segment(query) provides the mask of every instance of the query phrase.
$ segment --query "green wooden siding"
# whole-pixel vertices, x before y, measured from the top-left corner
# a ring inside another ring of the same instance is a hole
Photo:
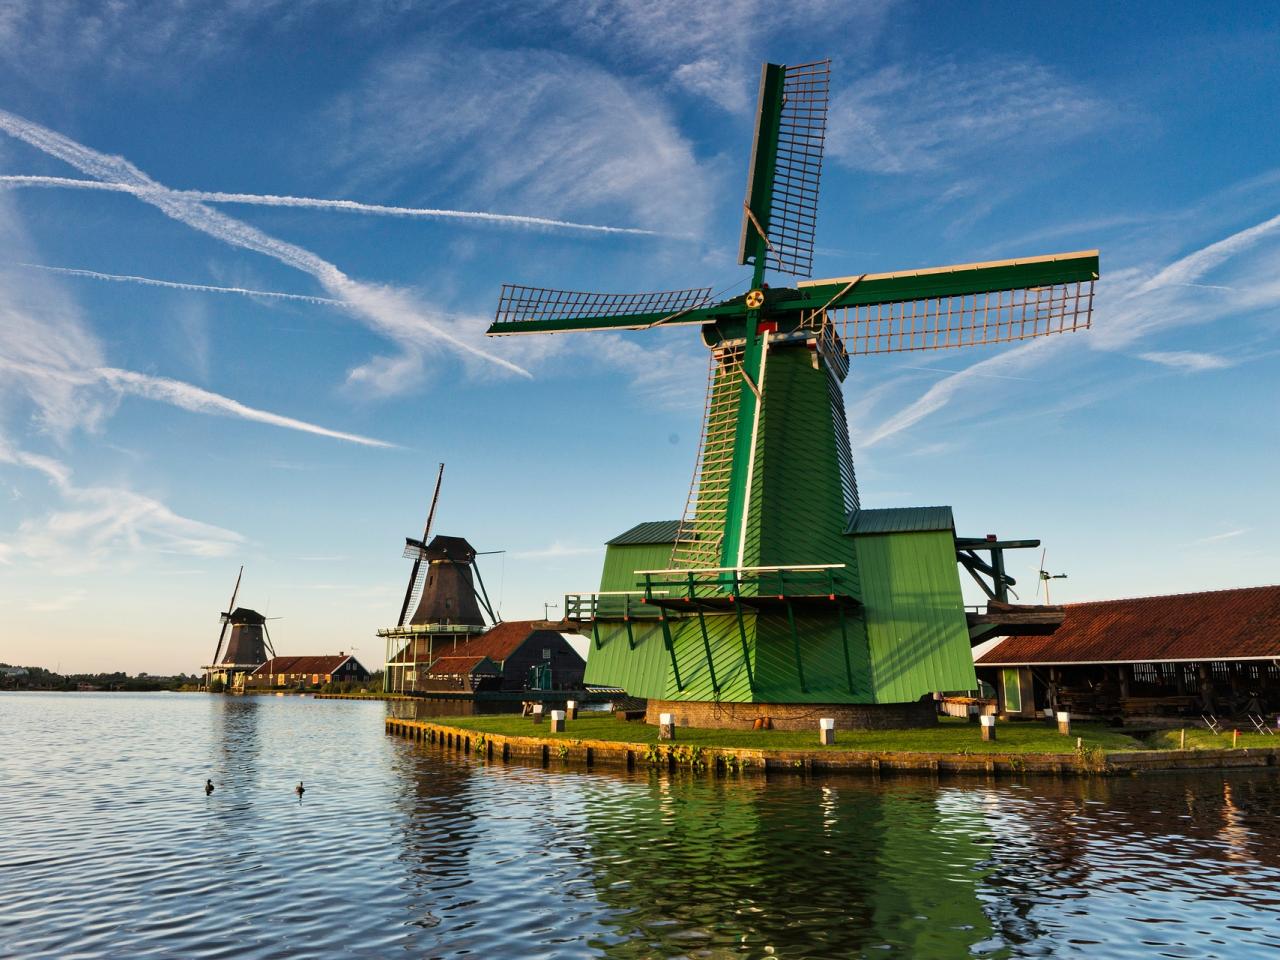
[[[592,638],[584,678],[585,683],[622,687],[635,697],[662,698],[665,694],[668,669],[668,660],[660,623],[652,620],[631,621],[630,639],[626,623],[615,621],[601,621],[595,626],[598,639]]]
[[[756,663],[757,699],[764,702],[862,703],[874,702],[865,632],[858,616],[846,616],[848,663],[837,617],[827,615],[797,616],[795,635],[786,616],[769,614],[757,620]],[[797,634],[799,639],[799,666],[797,666]],[[849,682],[850,672],[853,679],[852,691]]]
[[[634,571],[664,569],[669,567],[673,543],[643,544],[611,545],[607,547],[600,587],[600,591],[629,591],[641,589]]]
[[[744,562],[745,566],[844,563],[842,591],[856,597],[860,595],[857,559],[850,540],[843,534],[847,521],[846,500],[836,430],[844,425],[833,422],[828,371],[813,366],[813,353],[804,348],[783,348],[770,351],[765,370],[764,402],[760,417]]]
[[[969,690],[976,686],[953,538],[949,532],[913,532],[855,537],[862,581],[875,702],[907,702],[934,691]]]

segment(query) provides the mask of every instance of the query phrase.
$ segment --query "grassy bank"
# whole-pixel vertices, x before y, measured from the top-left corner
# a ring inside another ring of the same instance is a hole
[[[1231,728],[1225,729],[1223,733],[1216,735],[1203,727],[1195,728],[1187,727],[1185,731],[1185,749],[1204,750],[1229,749],[1233,747]],[[1242,748],[1280,747],[1280,730],[1275,736],[1258,733],[1249,725],[1247,733],[1241,728],[1236,746]],[[1181,730],[1175,729],[1158,731],[1149,738],[1148,745],[1155,749],[1181,749]]]
[[[1071,737],[1059,736],[1055,726],[1033,722],[998,723],[996,742],[982,742],[978,725],[951,718],[942,718],[936,727],[910,730],[837,731],[837,744],[826,748],[819,744],[817,730],[801,731],[678,728],[678,744],[708,748],[739,748],[765,750],[866,751],[896,753],[1017,754],[1075,754],[1077,737],[1081,737],[1087,750],[1142,750],[1149,745],[1100,724],[1074,723]],[[610,714],[580,716],[579,720],[567,722],[566,733],[552,734],[549,719],[537,725],[528,718],[511,715],[495,715],[429,719],[433,724],[489,734],[571,740],[590,740],[647,745],[657,743],[657,727],[645,723],[619,721]]]

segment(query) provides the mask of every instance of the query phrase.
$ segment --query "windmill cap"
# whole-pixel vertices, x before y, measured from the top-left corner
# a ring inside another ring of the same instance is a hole
[[[475,559],[476,551],[465,538],[452,536],[438,535],[427,545],[425,553],[428,561],[441,560],[447,560],[455,562],[470,563]]]

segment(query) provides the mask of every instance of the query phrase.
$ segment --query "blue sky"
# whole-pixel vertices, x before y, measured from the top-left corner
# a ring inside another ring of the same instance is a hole
[[[487,4],[16,2],[0,18],[0,390],[0,659],[76,669],[192,670],[208,658],[238,564],[247,566],[240,601],[269,613],[282,652],[352,650],[371,665],[382,657],[373,630],[394,620],[407,571],[401,538],[420,532],[437,461],[448,462],[437,529],[504,553],[481,565],[506,618],[541,615],[543,602],[597,583],[602,541],[639,521],[679,516],[693,469],[706,360],[693,332],[483,339],[501,282],[622,291],[710,285],[740,293],[748,274],[734,262],[759,62],[833,57],[833,97],[815,276],[844,275],[1100,247],[1103,272],[1093,330],[1018,347],[857,359],[845,388],[864,505],[953,504],[960,533],[1043,537],[1061,601],[1277,582],[1275,489],[1280,478],[1280,134],[1275,119],[1280,15],[1257,4],[919,4],[884,2],[601,3]],[[1040,556],[1027,554],[1012,571],[1029,585]],[[498,213],[487,219],[424,214],[423,210]],[[311,200],[347,200],[384,209],[340,209]]]

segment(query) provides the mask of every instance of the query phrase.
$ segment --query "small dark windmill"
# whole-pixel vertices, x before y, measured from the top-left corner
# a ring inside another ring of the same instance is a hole
[[[275,653],[270,640],[266,617],[252,609],[235,606],[244,569],[241,565],[227,610],[220,614],[221,628],[214,656],[210,665],[206,666],[206,687],[211,687],[214,680],[220,680],[225,690],[242,689],[245,677],[267,661],[269,653],[274,658]]]
[[[842,389],[853,359],[867,355],[1009,343],[1089,328],[1099,261],[1096,250],[879,273],[861,272],[773,287],[764,282],[766,269],[800,278],[811,273],[826,127],[830,67],[827,60],[797,65],[764,64],[739,245],[739,264],[752,267],[747,293],[717,302],[710,287],[646,293],[591,293],[505,284],[488,336],[696,326],[710,355],[702,433],[686,504],[661,570],[637,570],[614,586],[573,601],[595,638],[586,679],[648,697],[650,713],[679,702],[712,704],[698,716],[726,717],[725,702],[759,705],[759,716],[807,715],[799,704],[909,704],[936,690],[972,689],[975,684],[956,564],[956,543],[949,509],[866,510],[859,501]],[[637,640],[633,608],[640,604],[654,620],[656,641]],[[617,598],[643,587],[638,604]]]
[[[1045,568],[1045,564],[1047,552],[1047,548],[1042,551],[1042,556],[1038,573],[1039,580],[1036,593],[1038,598],[1040,589],[1043,585],[1046,605],[1051,603],[1050,594],[1050,581],[1054,579],[1065,579],[1069,577],[1066,573],[1052,574]]]
[[[404,557],[414,560],[396,626],[379,630],[377,634],[387,640],[384,687],[388,692],[411,692],[417,689],[419,675],[437,656],[487,629],[486,614],[490,623],[498,623],[476,562],[477,552],[464,538],[431,534],[439,498],[444,467],[443,462],[439,468],[426,524],[421,539],[405,537]]]

